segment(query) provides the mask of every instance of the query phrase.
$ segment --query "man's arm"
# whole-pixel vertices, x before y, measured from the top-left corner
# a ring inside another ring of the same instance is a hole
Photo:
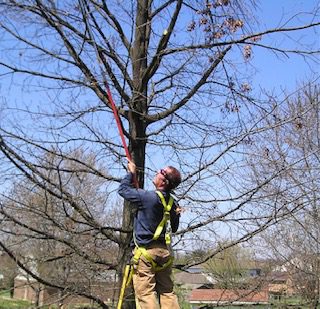
[[[137,202],[141,202],[140,196],[139,193],[139,189],[135,188],[133,184],[133,178],[136,172],[136,167],[135,163],[129,160],[128,161],[128,172],[129,172],[122,180],[119,187],[118,192],[120,196],[129,201],[137,203]]]
[[[130,171],[124,178],[123,178],[118,189],[118,191],[119,195],[123,197],[125,199],[132,202],[140,202],[140,199],[139,190],[134,187],[132,183],[133,175]]]

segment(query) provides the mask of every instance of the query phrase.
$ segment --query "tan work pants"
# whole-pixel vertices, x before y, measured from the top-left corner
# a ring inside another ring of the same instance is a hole
[[[156,272],[153,269],[150,262],[143,256],[141,256],[133,276],[133,282],[136,299],[138,302],[141,309],[180,309],[177,297],[173,291],[173,283],[171,278],[172,268],[170,266],[163,270]],[[148,252],[157,263],[163,264],[168,261],[171,252],[165,247],[156,247],[148,249]],[[160,307],[158,300],[158,294],[160,299]]]

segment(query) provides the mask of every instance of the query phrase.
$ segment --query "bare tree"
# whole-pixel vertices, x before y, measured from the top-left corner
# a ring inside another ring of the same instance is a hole
[[[92,291],[91,285],[101,282],[106,276],[106,266],[115,264],[115,257],[112,251],[116,252],[116,246],[105,238],[101,238],[97,232],[79,213],[75,211],[67,201],[63,201],[49,192],[54,190],[54,186],[47,187],[48,191],[35,185],[31,180],[17,182],[9,195],[5,196],[6,200],[0,207],[0,213],[4,221],[1,226],[1,231],[10,236],[5,241],[7,250],[12,254],[22,263],[20,267],[25,278],[39,277],[43,280],[42,285],[35,285],[34,280],[30,280],[30,287],[35,290],[38,303],[43,284],[61,289],[60,297],[64,298],[69,295],[84,293],[86,297],[95,300],[91,295]],[[102,187],[98,178],[75,167],[75,160],[84,160],[88,165],[95,166],[94,158],[90,155],[86,156],[79,151],[72,154],[73,160],[59,160],[54,164],[55,158],[50,155],[49,158],[43,158],[43,162],[50,162],[50,166],[59,166],[59,170],[54,171],[50,168],[44,171],[48,180],[59,184],[64,187],[65,192],[71,192],[81,209],[87,210],[87,215],[94,216],[101,226],[111,224],[116,214],[108,218],[104,215],[105,199],[105,194],[100,191]],[[112,289],[111,283],[108,288]]]
[[[124,203],[121,223],[114,220],[110,223],[101,221],[92,210],[93,205],[80,195],[67,185],[68,174],[75,179],[80,172],[98,179],[102,182],[91,184],[106,193],[105,214],[114,213],[115,199],[114,192],[125,165],[124,154],[116,128],[105,86],[107,80],[115,100],[132,156],[138,167],[138,180],[140,188],[150,179],[157,165],[169,161],[180,169],[184,175],[183,186],[175,193],[187,210],[182,229],[177,235],[177,246],[185,241],[206,242],[213,246],[219,237],[218,230],[232,231],[233,241],[228,246],[248,240],[273,223],[277,211],[270,207],[262,215],[252,210],[252,204],[265,186],[278,177],[279,170],[271,171],[263,181],[256,184],[238,180],[240,172],[245,173],[247,165],[242,152],[244,145],[252,142],[253,137],[273,126],[261,124],[261,120],[272,115],[274,104],[262,102],[250,90],[250,85],[242,70],[249,61],[255,48],[270,50],[276,54],[299,55],[317,64],[318,49],[295,42],[294,46],[279,48],[277,41],[319,27],[317,9],[302,23],[299,14],[270,29],[258,30],[249,13],[253,8],[251,2],[228,1],[202,2],[170,0],[161,3],[141,0],[121,2],[88,0],[71,1],[1,1],[0,33],[3,45],[0,57],[1,77],[8,90],[3,95],[1,114],[0,139],[2,182],[6,189],[12,187],[12,179],[30,181],[50,199],[58,200],[54,211],[66,218],[63,227],[73,240],[63,242],[72,252],[95,263],[117,268],[119,275],[128,259],[134,211],[132,205]],[[80,251],[74,242],[78,232],[83,233],[88,228],[95,236],[118,245],[118,264],[92,258],[83,247]],[[2,219],[24,228],[31,228],[22,219],[2,211]],[[85,158],[73,155],[80,150],[94,154],[96,165],[90,164]],[[226,248],[222,247],[202,258],[202,263]],[[12,199],[11,194],[4,190],[3,205]],[[0,246],[14,257],[14,252],[1,240]],[[74,165],[66,170],[60,162],[73,161]],[[39,228],[31,231],[41,238],[46,233]],[[88,295],[105,307],[101,299]],[[269,38],[276,34],[274,43],[270,43]],[[58,176],[52,178],[49,171]],[[54,284],[48,280],[45,284]]]
[[[260,165],[255,164],[254,175],[255,180],[265,177],[269,170],[280,169],[282,173],[274,184],[265,188],[269,194],[262,206],[273,203],[276,207],[276,199],[279,203],[277,223],[268,232],[261,235],[263,242],[266,246],[264,250],[269,252],[283,264],[283,269],[290,274],[294,286],[295,292],[305,298],[313,308],[317,308],[319,301],[319,284],[320,280],[319,273],[319,227],[319,179],[318,175],[319,161],[319,86],[306,86],[303,91],[299,91],[294,98],[287,100],[282,106],[275,109],[274,118],[278,121],[282,119],[292,119],[284,125],[277,128],[276,134],[268,135],[268,143],[262,143],[259,159]]]

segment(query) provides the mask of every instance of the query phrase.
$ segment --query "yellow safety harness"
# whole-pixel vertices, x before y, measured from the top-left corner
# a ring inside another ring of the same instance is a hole
[[[138,265],[139,259],[143,256],[152,266],[155,272],[160,271],[170,266],[173,262],[173,258],[171,255],[167,262],[162,265],[158,265],[153,259],[151,255],[150,255],[145,247],[138,246],[135,240],[134,236],[134,242],[136,246],[134,250],[134,255],[131,260],[132,261],[131,265],[126,265],[123,278],[117,309],[121,309],[125,290],[129,285],[132,279],[134,268]],[[164,208],[164,213],[163,217],[161,221],[157,227],[155,232],[153,236],[153,240],[156,241],[160,236],[167,223],[168,220],[170,220],[170,211],[173,205],[174,199],[170,194],[169,202],[167,203],[163,195],[160,191],[155,191],[159,197]],[[166,232],[165,237],[165,241],[167,245],[170,245],[171,241],[170,233]]]
[[[134,255],[132,259],[133,265],[137,265],[141,256],[141,255],[145,257],[146,258],[148,262],[150,262],[153,268],[156,272],[164,269],[171,265],[173,261],[173,257],[171,256],[168,261],[164,264],[163,265],[159,265],[154,261],[152,257],[148,252],[146,248],[138,246],[136,242],[135,243],[136,247],[134,251]],[[164,213],[163,217],[161,221],[157,227],[155,232],[153,236],[153,240],[155,241],[160,237],[161,233],[165,227],[168,220],[170,220],[170,211],[173,205],[174,200],[172,196],[170,194],[169,202],[167,203],[163,195],[160,191],[156,191],[156,192],[160,199],[164,208]],[[171,238],[170,233],[167,232],[165,235],[165,241],[168,246],[171,242]]]

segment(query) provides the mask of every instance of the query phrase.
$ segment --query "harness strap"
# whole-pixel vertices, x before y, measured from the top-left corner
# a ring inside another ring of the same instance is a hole
[[[173,263],[173,259],[174,259],[171,255],[168,260],[165,264],[161,265],[158,265],[154,260],[150,254],[148,252],[146,248],[142,247],[136,247],[134,257],[133,255],[132,261],[134,265],[137,265],[141,256],[142,255],[152,266],[152,267],[156,273],[157,272],[160,271],[168,267]]]
[[[159,197],[164,208],[164,213],[163,218],[156,229],[155,234],[154,232],[153,240],[157,240],[159,237],[167,222],[170,218],[170,211],[173,205],[174,200],[172,196],[170,195],[169,201],[168,205],[167,203],[162,193],[163,192],[157,191],[156,192]],[[166,243],[168,246],[171,242],[171,238],[169,233],[166,233],[165,238]]]

